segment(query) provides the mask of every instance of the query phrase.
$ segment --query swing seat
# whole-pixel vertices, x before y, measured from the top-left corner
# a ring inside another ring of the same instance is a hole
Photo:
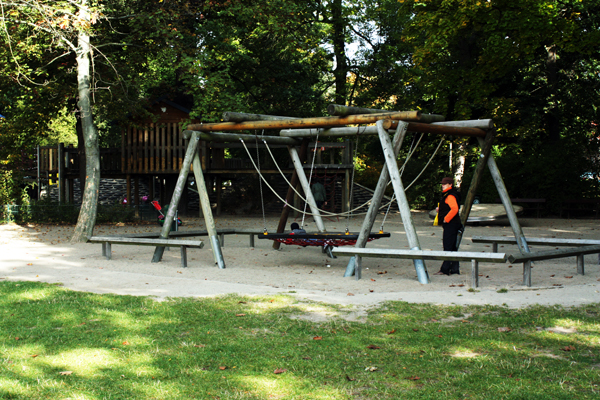
[[[276,241],[288,245],[298,245],[303,247],[310,246],[331,246],[335,247],[342,246],[355,245],[359,235],[358,233],[351,233],[347,234],[342,232],[343,233],[309,233],[303,234],[281,233],[260,235],[256,236],[260,239],[266,239]],[[390,237],[391,233],[370,233],[368,239],[370,241],[386,237]]]

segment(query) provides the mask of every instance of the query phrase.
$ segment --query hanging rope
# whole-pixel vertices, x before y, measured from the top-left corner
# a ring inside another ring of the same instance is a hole
[[[303,214],[304,210],[299,209],[287,203],[285,199],[281,197],[273,187],[269,184],[261,173],[253,159],[243,139],[239,138],[252,164],[262,180],[272,192],[281,202],[289,207],[293,210]],[[287,183],[300,198],[302,200],[306,202],[306,199],[290,183],[276,161],[266,141],[264,139],[263,142],[267,147],[267,149],[281,175]],[[371,203],[371,199],[366,202],[346,212],[340,213],[334,213],[323,210],[319,210],[321,211],[329,216],[346,216],[350,213],[354,213],[355,211],[364,207]],[[406,189],[412,186],[424,171],[426,167],[430,164],[440,147],[443,140],[443,138],[438,145],[438,146],[425,167],[417,177],[411,183]],[[379,210],[390,206],[395,200],[394,195],[391,201],[379,207]],[[354,216],[362,215],[366,215],[366,211],[361,213],[355,213]],[[314,214],[306,212],[307,215],[312,215]]]

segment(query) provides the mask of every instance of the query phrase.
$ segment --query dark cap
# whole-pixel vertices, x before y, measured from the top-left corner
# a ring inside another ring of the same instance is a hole
[[[444,177],[441,181],[441,184],[448,184],[453,185],[453,183],[454,183],[452,178],[448,177]]]

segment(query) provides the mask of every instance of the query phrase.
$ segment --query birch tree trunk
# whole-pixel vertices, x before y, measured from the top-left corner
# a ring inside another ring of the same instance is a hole
[[[71,242],[87,242],[87,237],[92,236],[97,214],[97,209],[99,193],[100,171],[99,143],[98,132],[94,124],[92,110],[90,94],[90,61],[91,55],[90,36],[83,28],[78,35],[78,46],[76,51],[79,106],[85,149],[85,165],[86,173],[82,199],[82,203],[78,219]],[[88,0],[81,0],[80,17],[89,22]]]

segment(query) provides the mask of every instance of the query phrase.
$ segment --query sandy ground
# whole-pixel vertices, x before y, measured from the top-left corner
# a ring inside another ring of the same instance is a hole
[[[0,225],[0,279],[60,283],[73,290],[130,295],[145,295],[159,298],[192,296],[197,297],[236,293],[244,295],[265,295],[277,293],[287,293],[300,298],[334,304],[370,307],[390,299],[418,303],[453,304],[493,304],[520,307],[533,304],[559,304],[567,306],[600,302],[600,268],[597,254],[585,256],[585,275],[577,275],[575,257],[535,262],[531,288],[523,286],[522,265],[480,263],[480,286],[476,292],[469,292],[470,263],[461,264],[461,275],[434,276],[441,263],[433,261],[425,262],[431,278],[431,284],[419,284],[411,259],[363,259],[363,279],[343,278],[348,258],[329,259],[318,247],[281,246],[281,250],[273,250],[271,241],[255,239],[256,247],[250,249],[248,235],[227,235],[223,249],[227,269],[217,269],[209,243],[202,249],[188,249],[188,269],[181,268],[179,250],[166,251],[161,263],[151,263],[154,247],[113,245],[112,261],[101,257],[101,244],[69,244],[73,226],[21,225]],[[525,235],[529,237],[546,237],[600,239],[598,220],[532,219],[520,219]],[[491,245],[473,244],[470,239],[473,235],[512,236],[512,230],[507,223],[494,222],[484,225],[467,227],[461,251],[491,251]],[[415,212],[413,216],[422,249],[441,250],[441,228],[432,226],[426,212]],[[392,233],[392,237],[371,242],[368,247],[395,248],[409,248],[400,215],[391,215],[385,223],[385,231]],[[278,217],[267,218],[265,224],[262,217],[221,216],[217,218],[217,227],[255,228],[275,231]],[[120,235],[139,232],[159,232],[159,225],[124,225],[97,225],[94,235]],[[324,220],[329,232],[359,229],[361,221],[356,217],[349,223],[345,220]],[[202,218],[185,218],[182,230],[206,229]],[[516,246],[499,247],[500,252],[517,253]],[[304,227],[310,232],[316,229],[311,219]],[[532,246],[532,251],[544,249]],[[498,293],[504,287],[508,292]]]

